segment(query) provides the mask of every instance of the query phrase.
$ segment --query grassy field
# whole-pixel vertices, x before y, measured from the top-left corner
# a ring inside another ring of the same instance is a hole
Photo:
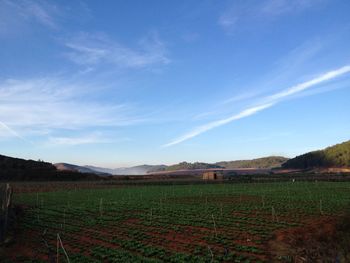
[[[59,263],[67,261],[67,256],[71,262],[264,262],[273,260],[292,261],[292,256],[277,250],[277,256],[273,254],[276,249],[272,241],[286,233],[290,229],[306,229],[311,225],[317,226],[323,222],[329,223],[345,213],[350,203],[350,182],[284,182],[280,183],[221,184],[134,186],[120,185],[103,189],[82,189],[76,188],[46,192],[38,192],[15,194],[15,201],[24,211],[18,223],[17,241],[4,252],[8,262],[46,262],[50,259],[56,260],[58,246]]]

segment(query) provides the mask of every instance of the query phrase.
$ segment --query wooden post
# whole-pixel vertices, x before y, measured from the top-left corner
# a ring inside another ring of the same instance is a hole
[[[1,207],[0,222],[0,242],[4,242],[5,241],[5,237],[7,230],[8,222],[9,210],[11,209],[12,199],[12,189],[9,184],[6,184],[6,185],[3,190],[1,201],[2,201]]]
[[[320,214],[323,215],[323,210],[322,201],[320,198],[319,205]]]
[[[56,249],[56,263],[59,263],[59,243],[58,234],[57,234]]]

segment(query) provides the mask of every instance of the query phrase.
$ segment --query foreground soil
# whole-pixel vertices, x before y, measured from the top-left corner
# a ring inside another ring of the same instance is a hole
[[[335,217],[329,216],[323,216],[307,220],[304,226],[284,229],[275,232],[272,239],[262,246],[270,256],[265,257],[261,257],[261,261],[273,262],[350,262],[350,216],[344,215]],[[18,255],[23,255],[23,258],[31,258],[47,262],[55,261],[55,251],[47,249],[47,253],[38,252],[36,245],[33,246],[33,242],[27,242],[30,240],[41,240],[42,246],[45,247],[45,238],[44,233],[40,236],[36,233],[32,231],[23,231],[15,229],[12,242],[2,249],[2,256],[8,260],[18,260]],[[168,233],[170,242],[169,245],[173,250],[182,250],[177,246],[179,242],[175,242],[181,239],[181,243],[188,243],[199,242],[198,238],[194,239],[187,235],[175,233]],[[81,236],[79,240],[84,243],[92,245],[109,245],[108,243],[87,237]],[[16,207],[18,216],[22,216],[25,211],[28,207]],[[135,223],[131,218],[126,223]],[[118,249],[118,247],[110,245],[110,248]]]
[[[350,216],[342,215],[341,216],[335,217],[326,216],[310,220],[307,224],[302,227],[298,227],[280,230],[275,233],[273,239],[269,241],[267,248],[271,256],[270,258],[271,262],[345,262],[350,262]]]
[[[0,251],[0,262],[56,262],[58,235],[72,262],[203,262],[350,262],[349,252],[350,236],[350,217],[345,213],[350,201],[350,183],[297,183],[291,182],[268,184],[232,184],[135,186],[125,185],[91,188],[89,184],[84,184],[82,189],[70,188],[59,192],[54,188],[65,184],[52,185],[53,191],[35,191],[35,185],[26,185],[24,194],[16,193],[16,205],[21,207],[18,224],[11,243]],[[64,251],[60,249],[59,260],[64,261]]]

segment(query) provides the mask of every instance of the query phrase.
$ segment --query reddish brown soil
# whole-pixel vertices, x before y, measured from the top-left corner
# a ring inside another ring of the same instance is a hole
[[[48,183],[36,184],[26,183],[28,184],[14,183],[12,184],[14,193],[30,193],[51,192],[63,190],[69,190],[92,189],[96,189],[115,188],[119,188],[126,187],[122,185],[108,184],[104,184],[96,182],[94,183],[87,183],[81,182],[77,184],[75,183],[69,183],[57,182],[55,183]]]
[[[183,248],[183,246],[192,247],[197,245],[201,245],[206,246],[207,242],[204,240],[205,236],[197,232],[188,231],[182,232],[171,230],[170,230],[165,234],[161,235],[163,234],[156,233],[156,236],[159,236],[164,239],[168,241],[169,241],[169,245],[164,247],[167,247],[171,249],[171,250],[180,251],[180,253]],[[186,251],[186,248],[185,251],[183,249],[182,253]],[[187,252],[191,252],[190,250]],[[208,229],[205,230],[208,231]]]
[[[274,237],[267,245],[267,251],[270,251],[270,261],[273,262],[346,262],[343,256],[339,254],[339,244],[341,237],[338,230],[340,218],[338,217],[323,216],[323,217],[308,221],[304,226],[280,230],[275,232]]]
[[[101,246],[109,248],[121,248],[118,245],[108,242],[102,240],[96,239],[92,237],[83,235],[84,236],[80,236],[79,241],[79,243],[85,244],[93,246]]]
[[[38,233],[31,231],[26,231],[25,236],[21,235],[18,240],[17,239],[15,243],[8,246],[5,251],[4,256],[6,259],[10,259],[14,261],[15,263],[16,258],[20,256],[26,257],[32,259],[38,259],[48,261],[48,255],[42,254],[38,252],[38,249],[44,246],[44,243],[39,243],[41,238],[38,234]],[[40,245],[40,247],[35,246],[38,244],[36,242],[32,242],[32,240],[37,240]]]
[[[123,222],[126,224],[138,224],[140,221],[140,219],[136,218],[130,218],[126,220]]]
[[[337,258],[341,258],[339,262],[350,262],[342,260],[344,257],[339,256],[339,248],[336,241],[339,237],[338,223],[341,217],[320,216],[316,218],[304,217],[302,220],[302,227],[296,227],[275,231],[273,239],[266,244],[260,245],[253,243],[258,237],[242,231],[238,231],[234,228],[230,229],[230,233],[234,238],[233,243],[238,245],[253,246],[257,247],[270,254],[268,259],[265,255],[261,255],[239,252],[243,255],[251,255],[264,261],[273,262],[334,262]],[[196,245],[206,247],[208,243],[205,238],[210,234],[215,235],[214,228],[208,228],[192,226],[180,226],[182,231],[177,231],[166,229],[163,233],[156,227],[142,225],[136,215],[133,214],[123,222],[122,226],[113,226],[103,229],[86,229],[82,235],[70,235],[70,238],[75,239],[74,243],[85,244],[88,248],[98,245],[110,248],[118,248],[118,246],[107,241],[117,234],[126,238],[127,234],[124,229],[134,229],[143,228],[143,232],[151,237],[148,244],[150,244],[168,249],[174,251],[192,253]],[[33,259],[49,260],[48,254],[38,253],[37,248],[44,248],[40,233],[26,229],[25,233],[19,233],[16,243],[6,249],[6,253],[5,257],[14,261],[20,255]],[[246,202],[260,200],[261,198],[255,196],[244,195],[232,197],[215,197],[208,199],[211,202]],[[247,217],[251,218],[256,217],[271,219],[271,215],[258,213],[255,211],[246,212],[238,211],[231,214],[235,217]],[[69,244],[72,240],[67,241],[63,240],[66,250],[74,252],[79,252],[76,247]],[[224,248],[220,246],[210,248],[217,253],[225,253]],[[221,228],[219,223],[216,230],[218,234],[229,231]],[[193,198],[176,199],[176,200],[194,202]],[[280,221],[289,221],[287,216],[283,217],[279,217]],[[99,237],[107,238],[106,241],[99,239]],[[89,250],[83,253],[88,256]],[[204,196],[201,201],[206,200]],[[52,242],[51,246],[56,247]]]
[[[190,204],[195,203],[195,204],[199,203],[203,204],[207,203],[228,204],[244,202],[256,202],[260,200],[261,198],[256,196],[246,195],[239,195],[227,197],[225,196],[216,196],[210,195],[210,196],[192,197],[184,197],[178,198],[180,197],[174,198],[170,197],[164,202],[168,201],[175,202],[183,204]]]

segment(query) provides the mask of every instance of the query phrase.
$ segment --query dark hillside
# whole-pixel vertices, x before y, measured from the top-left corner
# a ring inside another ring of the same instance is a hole
[[[289,159],[281,156],[268,156],[270,157],[266,157],[249,160],[226,161],[216,163],[216,165],[222,166],[223,167],[227,169],[244,168],[254,168],[258,169],[273,168],[279,167]]]
[[[57,171],[55,167],[51,163],[40,161],[27,160],[16,158],[0,155],[0,180],[13,181],[28,181],[41,180],[45,181],[58,180],[78,180],[82,179],[89,180],[98,179],[99,177],[95,175],[91,174],[83,174],[78,172],[70,171],[65,171],[63,172]]]
[[[350,167],[350,141],[348,141],[343,143],[332,146],[322,150],[310,152],[296,157],[287,161],[287,162],[283,164],[283,168],[294,169],[298,169],[321,168],[328,168],[333,167],[346,168]]]
[[[212,164],[197,162],[192,163],[186,162],[181,162],[181,163],[169,166],[167,166],[164,170],[164,171],[168,171],[185,170],[190,170],[203,169],[220,168],[224,168],[216,164]]]
[[[183,162],[173,165],[164,167],[154,171],[166,171],[187,170],[210,169],[222,169],[220,168],[229,169],[246,168],[263,169],[267,169],[281,167],[282,164],[289,159],[284,157],[278,156],[270,156],[267,157],[249,160],[225,161],[214,163],[209,163],[197,162],[191,163],[187,162]]]

